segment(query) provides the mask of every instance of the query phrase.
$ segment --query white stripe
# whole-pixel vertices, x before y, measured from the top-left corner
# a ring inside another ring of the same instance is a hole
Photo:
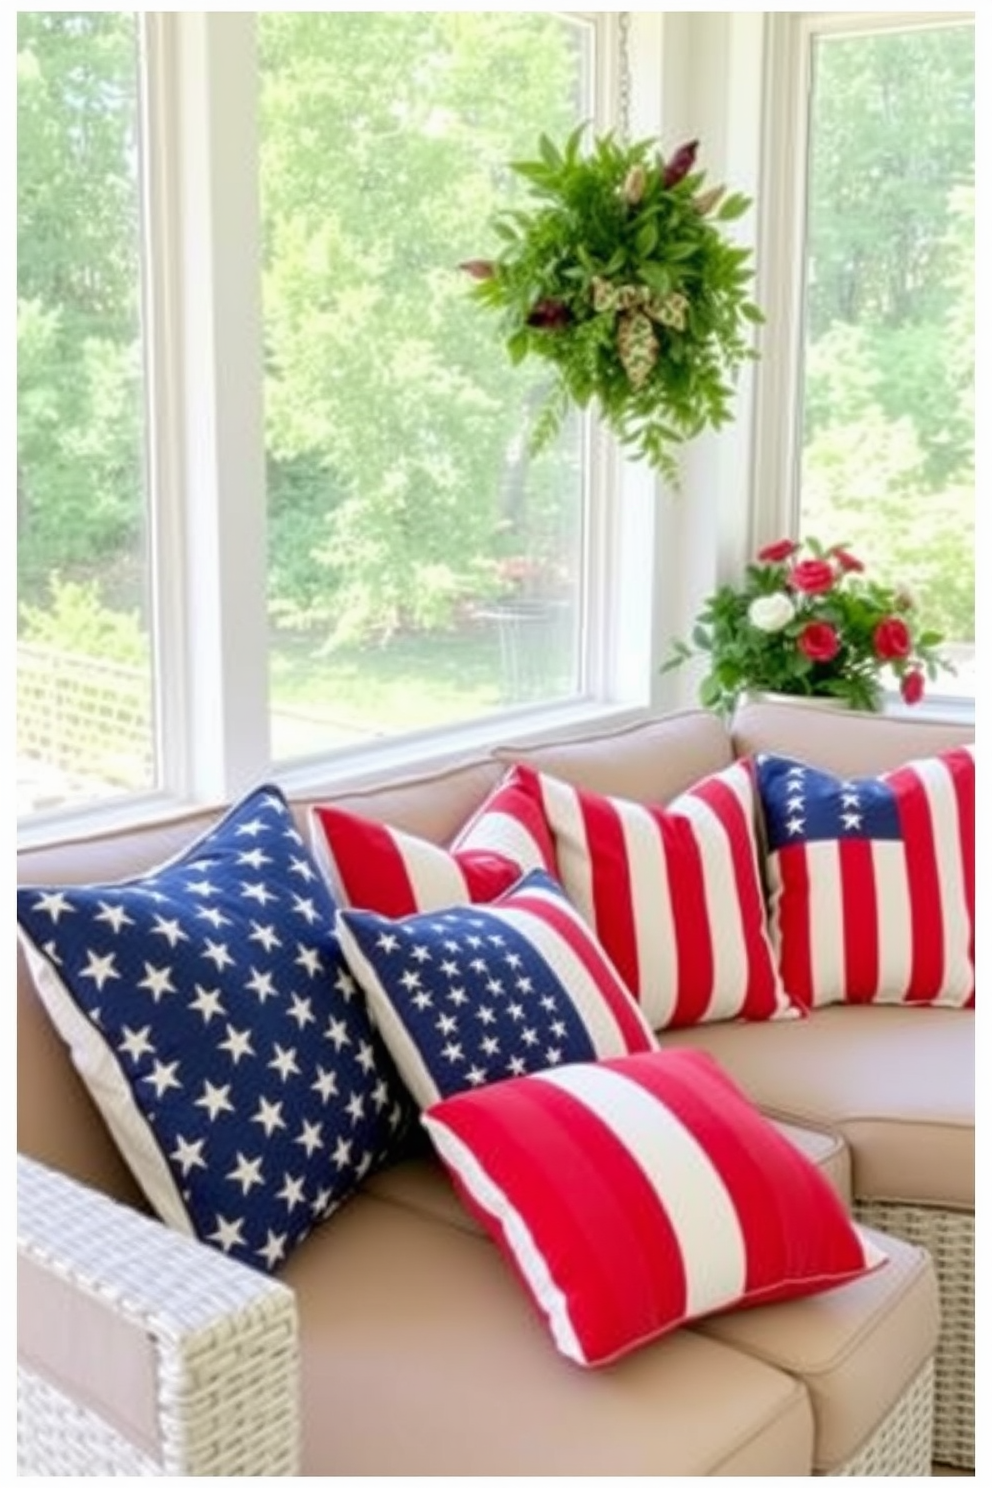
[[[747,961],[741,904],[729,835],[720,815],[702,798],[689,794],[676,803],[671,810],[692,822],[700,853],[706,916],[710,929],[713,958],[713,977],[710,1002],[705,1015],[705,1019],[730,1019],[739,1015],[745,1001]]]
[[[877,904],[878,976],[874,990],[882,1002],[903,1001],[909,986],[912,972],[913,931],[906,849],[902,841],[874,840],[871,845]]]
[[[414,895],[416,908],[426,911],[470,903],[470,895],[463,871],[449,852],[427,841],[390,828],[390,834],[406,872]]]
[[[533,910],[501,906],[500,918],[524,937],[546,961],[567,992],[578,1017],[584,1025],[599,1059],[629,1053],[629,1045],[620,1025],[582,961],[559,931]],[[615,985],[618,998],[624,999],[631,1016],[640,1023],[649,1042],[653,1042],[653,1037],[640,1008],[634,1002],[602,948],[591,941],[592,952],[602,961],[606,973]],[[527,890],[568,916],[577,917],[558,896]],[[577,920],[578,933],[589,938],[589,930]]]
[[[557,1285],[524,1219],[501,1188],[493,1182],[469,1147],[447,1127],[443,1119],[424,1115],[421,1120],[443,1160],[452,1167],[480,1207],[497,1219],[515,1258],[537,1303],[546,1316],[556,1345],[563,1354],[581,1364],[587,1363],[587,1357],[570,1319],[566,1296]]]
[[[669,1024],[675,1012],[678,987],[678,947],[672,901],[672,892],[661,830],[647,809],[635,803],[614,800],[613,805],[620,821],[628,864],[638,971],[638,1001],[650,1026],[660,1028]]]
[[[311,849],[333,898],[338,903],[344,904],[348,902],[338,870],[336,858],[330,846],[327,832],[314,805],[307,809],[308,832]]]
[[[560,878],[569,899],[592,929],[596,929],[591,856],[578,796],[574,788],[552,777],[541,774],[539,780],[546,817],[554,835]]]
[[[805,847],[809,885],[808,911],[813,1005],[818,1006],[841,1001],[840,990],[844,985],[845,975],[843,904],[841,890],[839,846],[834,840],[809,842]]]
[[[950,770],[939,758],[917,762],[914,767],[924,786],[933,830],[944,933],[944,968],[940,1001],[953,1005],[963,1004],[970,994],[974,977],[969,951],[971,929],[968,910],[961,849],[961,828],[957,798]]]
[[[700,1315],[739,1299],[746,1289],[747,1255],[744,1235],[731,1196],[704,1148],[661,1100],[619,1072],[584,1062],[531,1077],[557,1085],[595,1114],[640,1167],[672,1225],[684,1262],[687,1288],[686,1309],[688,1315]]]
[[[335,916],[337,934],[349,970],[365,994],[371,1018],[378,1028],[404,1082],[422,1109],[439,1099],[440,1091],[432,1079],[429,1067],[423,1059],[416,1044],[399,1016],[374,967],[361,949],[341,910]]]
[[[543,855],[532,833],[522,821],[509,812],[490,810],[455,840],[454,851],[483,851],[501,854],[519,866],[522,873],[532,869],[545,867]]]

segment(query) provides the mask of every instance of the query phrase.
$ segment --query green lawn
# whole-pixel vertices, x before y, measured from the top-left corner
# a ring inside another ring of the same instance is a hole
[[[570,684],[554,634],[541,628],[503,633],[503,647],[497,627],[481,625],[439,635],[400,636],[378,646],[338,648],[322,655],[311,638],[280,634],[273,638],[271,677],[275,757],[283,759],[358,739],[435,728],[489,714],[506,705],[561,695]]]

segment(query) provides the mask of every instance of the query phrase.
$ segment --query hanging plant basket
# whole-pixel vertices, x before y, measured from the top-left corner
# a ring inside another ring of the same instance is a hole
[[[705,172],[695,169],[698,141],[688,142],[667,159],[654,140],[623,144],[610,135],[595,139],[589,152],[581,150],[585,125],[573,133],[562,150],[542,136],[537,160],[512,163],[512,169],[526,179],[534,203],[499,213],[492,224],[502,248],[494,258],[469,260],[460,267],[475,280],[470,293],[498,316],[507,351],[515,364],[534,356],[550,364],[554,383],[532,426],[530,446],[536,452],[552,442],[569,410],[594,404],[622,445],[673,481],[676,475],[675,449],[707,427],[718,428],[732,420],[736,375],[743,362],[756,357],[752,328],[764,318],[750,297],[751,250],[727,239],[722,228],[748,210],[751,199],[721,186],[705,189]]]

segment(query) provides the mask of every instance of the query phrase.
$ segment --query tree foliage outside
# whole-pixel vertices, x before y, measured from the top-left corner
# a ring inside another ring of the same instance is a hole
[[[575,594],[582,526],[575,438],[532,460],[524,434],[547,389],[541,367],[513,366],[457,265],[498,248],[479,234],[522,188],[508,162],[530,156],[541,133],[565,138],[582,116],[586,58],[562,15],[542,12],[259,12],[266,427],[273,652],[312,657],[315,695],[325,690],[319,659],[364,645],[370,660],[418,637],[463,637],[480,605]],[[973,635],[974,50],[971,28],[951,27],[823,42],[817,73],[803,474],[803,523],[829,538],[861,545],[873,566],[911,582],[934,627],[962,640]],[[18,584],[23,628],[78,650],[92,643],[131,654],[145,623],[143,458],[135,16],[116,12],[18,13]],[[130,617],[129,623],[79,623],[80,605]]]
[[[851,544],[888,581],[908,586],[928,624],[959,643],[974,637],[974,35],[971,25],[950,25],[898,33],[822,38],[816,46],[812,111],[802,528]]]

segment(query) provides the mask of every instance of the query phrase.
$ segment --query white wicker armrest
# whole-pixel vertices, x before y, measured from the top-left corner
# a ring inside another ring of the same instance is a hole
[[[295,1299],[289,1287],[19,1154],[18,1163],[18,1463],[19,1475],[126,1475],[213,1476],[297,1475],[299,1471],[299,1367]]]

